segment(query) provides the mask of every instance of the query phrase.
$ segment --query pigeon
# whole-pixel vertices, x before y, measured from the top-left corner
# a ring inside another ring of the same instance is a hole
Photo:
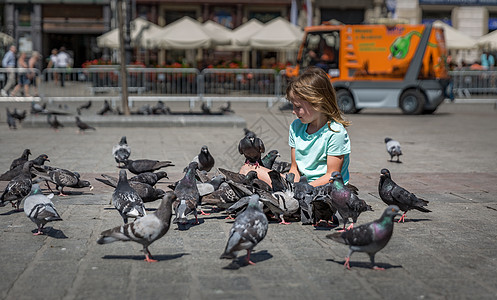
[[[40,104],[33,101],[32,100],[31,107],[31,114],[47,113],[48,111],[46,109],[47,103]]]
[[[398,206],[392,205],[386,208],[382,215],[378,220],[358,226],[350,230],[342,232],[336,232],[325,236],[332,240],[349,246],[349,251],[344,266],[350,270],[350,257],[355,252],[365,252],[369,255],[371,263],[373,269],[380,270],[384,269],[375,265],[375,254],[386,246],[392,236],[393,230],[393,220],[395,216],[400,215]]]
[[[198,169],[201,171],[209,172],[213,167],[215,163],[214,159],[210,153],[207,146],[205,145],[201,147],[200,153],[196,156],[194,157],[193,161],[198,163]]]
[[[384,203],[388,205],[396,205],[404,212],[398,222],[403,222],[406,214],[408,210],[416,209],[416,210],[427,213],[432,211],[424,207],[428,205],[429,201],[417,197],[413,194],[398,185],[391,179],[391,175],[389,169],[382,169],[381,171],[379,185],[379,194]]]
[[[125,224],[128,223],[128,218],[137,218],[142,217],[146,215],[145,208],[143,204],[143,201],[138,194],[130,185],[127,179],[127,175],[125,170],[120,170],[119,175],[119,180],[117,186],[112,195],[112,201],[114,205],[121,215]]]
[[[142,244],[146,262],[157,262],[153,258],[148,248],[152,243],[165,235],[168,231],[170,227],[172,214],[172,203],[176,197],[173,192],[167,192],[157,210],[152,214],[147,215],[141,218],[137,219],[133,222],[101,232],[101,236],[97,242],[99,244],[106,244],[118,241],[133,241]]]
[[[20,123],[26,118],[27,112],[26,110],[22,110],[24,111],[21,113],[18,112],[17,109],[18,108],[14,108],[14,112],[12,113],[12,117],[18,120]]]
[[[225,178],[222,174],[220,175],[214,176],[210,181],[206,182],[197,182],[197,188],[201,197],[210,194],[219,189],[220,185],[224,182],[225,182]]]
[[[276,158],[280,156],[279,152],[276,150],[271,150],[261,159],[262,163],[263,166],[269,169],[272,169],[273,165],[274,165]]]
[[[268,227],[268,222],[267,218],[259,206],[259,195],[255,194],[249,197],[249,202],[247,207],[244,212],[239,215],[235,220],[230,232],[229,238],[223,254],[219,257],[222,259],[236,259],[236,252],[242,250],[247,250],[247,255],[246,260],[248,264],[256,264],[250,260],[250,256],[251,252],[256,245],[263,240],[267,233]]]
[[[10,166],[10,170],[14,169],[15,167],[24,165],[24,163],[28,161],[29,156],[31,153],[30,149],[25,149],[22,154],[19,158],[13,160]]]
[[[89,130],[96,130],[95,128],[80,120],[80,119],[77,115],[75,118],[77,127],[79,128],[79,133],[84,133],[84,131]]]
[[[171,111],[169,107],[165,106],[164,102],[160,100],[159,100],[155,106],[153,107],[152,108],[152,113],[155,115],[167,115],[171,114]]]
[[[122,136],[120,141],[119,144],[113,146],[112,153],[118,166],[120,168],[120,164],[125,162],[129,157],[131,153],[131,148],[128,146],[126,136]]]
[[[262,165],[261,154],[265,152],[265,149],[263,141],[257,137],[255,133],[249,130],[246,130],[246,135],[241,139],[239,143],[238,148],[240,154],[244,155],[245,159],[246,159],[245,164],[254,164],[257,166]]]
[[[156,185],[160,179],[165,178],[169,178],[166,172],[164,171],[159,171],[157,172],[149,172],[141,173],[130,178],[130,181],[133,181],[140,182],[148,184],[152,186]]]
[[[231,101],[228,101],[227,103],[219,108],[221,113],[224,114],[234,113],[234,112],[231,108]]]
[[[109,102],[110,101],[106,100],[105,99],[103,108],[99,111],[96,113],[99,115],[103,115],[109,112],[113,112]]]
[[[5,201],[10,201],[13,207],[15,207],[18,212],[21,200],[30,193],[32,185],[30,168],[33,166],[33,163],[28,161],[22,167],[21,173],[9,181],[2,194],[0,197],[0,206],[5,206]]]
[[[129,179],[128,182],[131,188],[135,190],[140,197],[144,203],[155,201],[163,197],[166,192],[161,189],[156,189],[150,184],[137,181],[133,181],[132,179]],[[100,175],[106,179],[96,178],[96,180],[101,182],[112,187],[116,188],[118,184],[118,178],[113,177],[105,174]]]
[[[312,224],[314,219],[313,212],[312,201],[314,198],[315,188],[309,184],[306,176],[301,176],[299,181],[294,183],[294,198],[298,200],[301,211],[301,222],[305,225]]]
[[[88,187],[93,191],[93,187],[89,181],[82,180],[79,173],[60,168],[49,167],[45,167],[46,174],[41,173],[36,170],[33,172],[37,175],[42,179],[55,184],[56,188],[59,192],[59,196],[67,196],[63,191],[64,187],[77,188],[83,188]]]
[[[89,109],[91,107],[92,103],[92,101],[90,100],[87,102],[89,103],[83,104],[77,108],[81,109],[79,110],[85,109]]]
[[[285,221],[284,217],[293,217],[298,211],[300,207],[299,202],[294,196],[293,186],[276,171],[273,170],[267,173],[271,179],[271,184],[273,191],[272,195],[277,199],[279,203],[279,207],[284,211],[280,216],[281,222],[279,223],[287,225],[291,223]]]
[[[50,199],[55,195],[51,194],[47,196],[42,194],[40,186],[37,184],[33,184],[30,191],[29,195],[25,198],[24,205],[24,211],[28,218],[36,224],[38,231],[33,235],[42,235],[44,226],[49,222],[56,221],[63,221],[56,209],[54,205]]]
[[[390,154],[390,162],[393,162],[393,157],[396,156],[397,156],[397,163],[401,163],[400,162],[399,158],[401,154],[402,155],[401,147],[399,142],[390,138],[386,137],[384,141],[385,141],[386,147],[387,152]]]
[[[211,112],[210,108],[207,104],[206,102],[202,102],[201,106],[202,114],[207,114],[207,115],[211,114]]]
[[[9,129],[17,129],[16,124],[15,118],[12,115],[8,108],[6,108],[7,122]]]
[[[350,230],[357,221],[360,214],[365,211],[373,211],[372,207],[363,200],[358,197],[357,194],[352,191],[344,184],[342,176],[340,172],[334,171],[330,179],[331,182],[327,184],[322,188],[331,198],[330,204],[340,215],[343,219],[344,225],[343,230],[346,229],[346,225],[350,218],[352,219],[352,223],[347,229]]]
[[[47,117],[47,121],[51,128],[53,128],[57,132],[60,127],[64,127],[64,125],[59,122],[56,115],[51,116],[53,115],[48,114]]]
[[[6,172],[0,175],[0,181],[9,181],[20,174],[21,174],[23,167],[24,166],[18,166],[13,169]],[[32,160],[30,160],[36,168],[38,165],[38,167],[43,166],[46,161],[50,161],[47,155],[45,154],[41,154],[36,158]],[[35,177],[34,175],[31,177]]]
[[[191,162],[185,170],[185,174],[183,178],[179,180],[175,187],[174,192],[177,198],[173,205],[174,210],[176,215],[174,219],[173,218],[173,223],[182,224],[187,224],[187,215],[193,212],[195,219],[195,224],[199,224],[197,214],[197,208],[200,204],[200,195],[196,184],[195,175],[198,165],[196,162]],[[204,213],[201,211],[202,214],[206,214]]]
[[[172,161],[162,161],[145,159],[135,160],[131,160],[129,159],[124,162],[125,168],[126,168],[131,172],[136,175],[147,172],[152,172],[162,168],[175,165],[170,162]]]

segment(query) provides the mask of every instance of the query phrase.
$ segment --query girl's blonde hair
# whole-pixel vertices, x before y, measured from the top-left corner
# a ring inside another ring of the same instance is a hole
[[[328,120],[328,126],[331,131],[330,124],[331,120],[341,124],[345,127],[349,126],[351,123],[344,119],[341,111],[338,106],[335,91],[328,76],[324,70],[320,68],[311,66],[306,69],[303,73],[289,84],[286,90],[286,98],[290,100],[291,99],[297,97],[310,103],[313,108],[327,116]]]

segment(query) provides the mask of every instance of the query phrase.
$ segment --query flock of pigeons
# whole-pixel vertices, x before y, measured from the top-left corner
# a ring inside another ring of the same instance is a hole
[[[199,224],[198,214],[207,214],[202,209],[203,204],[215,205],[217,209],[225,209],[229,218],[235,218],[225,249],[220,258],[235,259],[237,251],[247,250],[246,262],[251,265],[250,252],[267,234],[269,220],[275,220],[282,224],[288,224],[289,219],[319,226],[338,227],[341,218],[344,227],[326,236],[334,241],[348,245],[350,249],[344,265],[348,268],[352,252],[366,252],[370,257],[372,268],[379,269],[374,260],[375,254],[386,246],[393,233],[394,217],[403,213],[399,221],[403,222],[407,211],[414,209],[424,212],[431,212],[426,208],[428,201],[418,198],[394,182],[388,169],[381,169],[379,184],[379,195],[388,206],[378,220],[354,227],[361,213],[372,210],[371,206],[358,197],[358,189],[350,184],[345,185],[340,172],[334,172],[328,184],[318,187],[311,186],[304,175],[297,183],[289,172],[290,163],[276,160],[279,154],[275,149],[262,156],[265,150],[263,141],[252,131],[245,129],[245,134],[239,143],[238,150],[245,158],[245,163],[270,168],[271,185],[257,178],[257,172],[252,171],[244,175],[220,168],[217,176],[209,177],[208,172],[213,169],[215,161],[207,146],[203,146],[198,154],[184,170],[184,176],[174,184],[169,185],[170,192],[154,187],[163,178],[168,178],[166,172],[158,170],[174,165],[169,161],[144,159],[130,160],[131,150],[124,135],[111,151],[120,170],[118,179],[105,174],[95,179],[114,188],[111,202],[123,219],[123,225],[102,232],[98,244],[105,244],[117,241],[133,241],[142,244],[146,262],[154,261],[148,248],[152,243],[166,234],[172,222],[180,229],[187,228],[189,214],[194,216],[193,224]],[[29,160],[30,150],[26,149],[21,156],[13,161],[9,170],[0,176],[0,180],[10,181],[0,196],[0,207],[9,202],[18,210],[24,198],[24,213],[38,226],[35,235],[43,234],[44,225],[49,222],[62,220],[51,201],[53,193],[47,196],[41,192],[40,183],[55,184],[60,196],[64,196],[63,187],[78,188],[92,187],[89,181],[82,180],[77,172],[44,165],[49,156],[42,154],[35,159]],[[392,161],[393,157],[401,155],[400,143],[386,137],[385,142]],[[157,210],[151,214],[146,214],[145,203],[162,199]],[[127,171],[136,175],[128,179]],[[350,220],[352,225],[346,227]]]

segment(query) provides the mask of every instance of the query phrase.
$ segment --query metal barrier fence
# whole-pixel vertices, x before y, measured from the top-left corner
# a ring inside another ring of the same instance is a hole
[[[146,68],[130,66],[126,69],[128,73],[127,80],[130,106],[135,101],[188,101],[192,107],[199,101],[203,101],[209,104],[214,101],[252,101],[265,102],[270,106],[283,99],[288,80],[284,70],[278,71],[271,69],[205,69],[201,71],[193,68]],[[38,94],[43,101],[85,101],[89,98],[96,100],[103,100],[120,101],[121,84],[119,68],[115,66],[96,66],[91,68],[51,69],[46,69],[42,71],[18,68],[0,68],[0,88],[4,88],[10,77],[14,82],[14,88],[21,79],[23,83],[28,82],[28,94],[32,96]],[[453,82],[452,90],[457,97],[469,97],[473,95],[497,95],[497,71],[450,71]],[[26,92],[23,86],[16,89],[18,96]],[[25,80],[27,74],[35,75]]]
[[[452,90],[455,96],[460,97],[464,97],[468,98],[473,95],[484,96],[493,96],[497,95],[497,71],[484,71],[462,70],[457,71],[453,71],[449,72],[450,77],[451,75],[453,85]]]

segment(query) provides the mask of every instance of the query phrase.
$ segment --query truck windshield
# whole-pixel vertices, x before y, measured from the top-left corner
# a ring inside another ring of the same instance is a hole
[[[327,72],[331,69],[338,69],[339,39],[339,31],[328,31],[324,32],[310,32],[307,34],[303,53],[301,67],[305,68],[309,66],[316,66],[322,68]]]

